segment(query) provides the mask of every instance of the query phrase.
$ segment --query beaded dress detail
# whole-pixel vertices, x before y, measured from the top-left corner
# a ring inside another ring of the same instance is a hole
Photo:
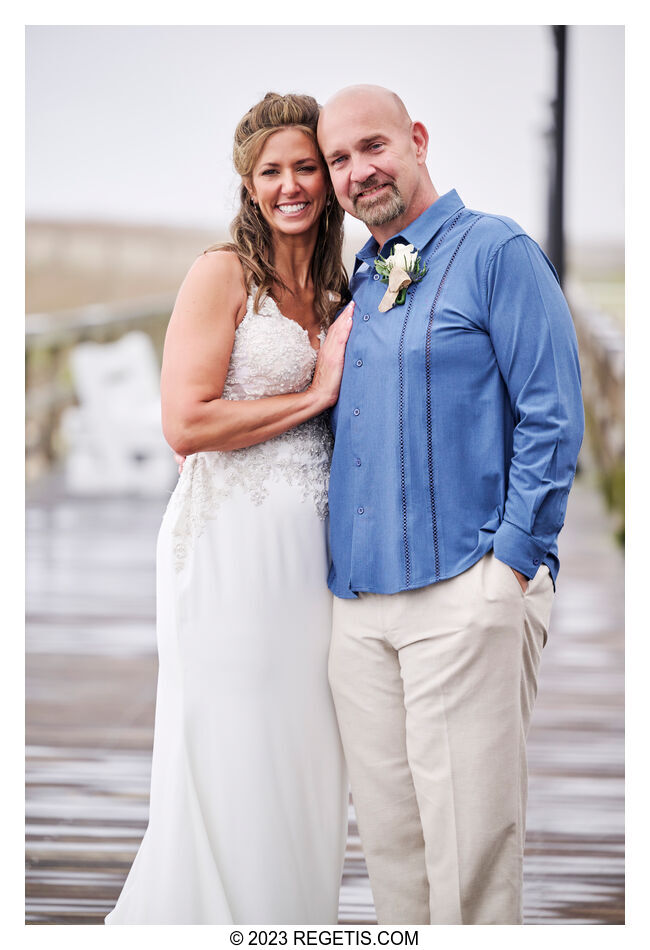
[[[333,439],[325,418],[321,415],[263,443],[227,452],[202,452],[188,457],[170,504],[175,516],[173,532],[176,570],[181,570],[196,538],[200,536],[206,523],[238,486],[245,490],[256,505],[261,505],[268,496],[270,480],[281,478],[297,488],[303,501],[312,503],[321,519],[327,516],[327,492]],[[257,313],[253,310],[254,293],[249,295],[246,314],[237,329],[222,398],[232,400],[251,400],[274,395],[303,391],[311,383],[318,354],[310,344],[308,332],[296,322],[283,316],[273,298],[266,296]]]

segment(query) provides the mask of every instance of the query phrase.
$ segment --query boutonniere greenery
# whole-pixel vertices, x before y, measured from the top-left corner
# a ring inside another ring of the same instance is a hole
[[[375,260],[375,269],[384,283],[388,283],[388,288],[378,307],[380,312],[385,312],[389,310],[395,305],[400,305],[404,303],[408,286],[421,280],[426,272],[426,265],[422,265],[421,259],[412,244],[407,245],[398,243],[393,246],[391,254],[385,259],[380,254]]]

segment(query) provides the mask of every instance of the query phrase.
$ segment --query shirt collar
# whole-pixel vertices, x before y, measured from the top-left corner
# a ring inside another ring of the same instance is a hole
[[[431,240],[449,218],[465,207],[456,190],[453,189],[440,197],[419,216],[401,231],[391,237],[383,244],[385,249],[398,239],[405,244],[412,244],[419,252]],[[372,263],[381,249],[376,240],[372,236],[356,255],[355,271],[361,263]]]

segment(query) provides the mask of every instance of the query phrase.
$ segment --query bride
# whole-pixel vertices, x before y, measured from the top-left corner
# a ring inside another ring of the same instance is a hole
[[[211,249],[193,264],[179,292],[166,337],[161,383],[164,435],[177,453],[188,457],[162,522],[157,549],[157,628],[159,671],[148,827],[117,904],[105,923],[336,924],[347,819],[347,780],[326,673],[332,599],[327,587],[326,507],[331,437],[323,414],[337,399],[353,304],[333,319],[348,291],[341,255],[343,211],[337,206],[315,139],[318,105],[310,96],[268,94],[243,117],[235,133],[234,162],[242,180],[239,211],[232,225],[232,243]]]

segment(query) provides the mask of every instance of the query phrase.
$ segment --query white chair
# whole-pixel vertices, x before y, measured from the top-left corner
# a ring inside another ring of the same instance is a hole
[[[160,419],[159,369],[152,342],[145,333],[133,330],[114,343],[85,342],[77,345],[70,353],[70,366],[79,405],[65,410],[61,420],[61,433],[67,445],[66,482],[72,492],[81,494],[116,493],[158,494],[174,485],[176,469],[171,450],[163,438]]]

